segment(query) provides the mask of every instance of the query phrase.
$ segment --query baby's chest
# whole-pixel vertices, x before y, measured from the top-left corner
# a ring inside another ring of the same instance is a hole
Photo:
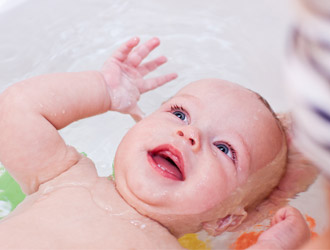
[[[29,221],[29,224],[34,226],[29,228],[27,237],[35,243],[32,247],[45,248],[89,248],[98,249],[102,248],[113,249],[158,249],[165,248],[172,246],[177,249],[178,243],[165,237],[162,232],[158,233],[153,227],[142,221],[127,218],[127,210],[120,210],[112,211],[102,206],[99,196],[94,194],[89,190],[78,187],[64,187],[48,194],[48,196],[41,197],[29,208],[27,212],[22,214],[21,221]]]

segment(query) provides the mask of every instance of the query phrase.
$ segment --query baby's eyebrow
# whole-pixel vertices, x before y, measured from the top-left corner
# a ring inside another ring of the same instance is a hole
[[[181,95],[176,96],[178,95],[173,96],[166,100],[167,101],[162,102],[162,105],[167,102],[176,97],[178,98],[182,98],[183,96],[183,98],[192,99],[198,102],[200,102],[199,98],[193,95],[187,94],[179,94]]]

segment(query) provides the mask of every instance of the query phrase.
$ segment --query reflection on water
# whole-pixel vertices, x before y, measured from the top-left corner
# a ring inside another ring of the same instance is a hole
[[[287,0],[259,0],[253,1],[209,0],[205,1],[189,0],[174,1],[126,0],[59,0],[55,1],[49,0],[6,1],[2,0],[0,4],[0,92],[12,83],[28,77],[45,73],[67,71],[75,71],[98,69],[115,48],[130,37],[138,35],[143,41],[157,35],[162,43],[159,49],[150,56],[154,57],[164,54],[169,58],[169,63],[158,70],[158,74],[176,72],[180,75],[177,80],[143,96],[141,100],[141,107],[148,114],[188,82],[207,77],[217,77],[237,82],[262,94],[277,111],[286,111],[289,107],[282,94],[281,60],[284,53],[285,36],[288,22]],[[100,175],[110,175],[111,165],[116,147],[128,128],[134,124],[132,119],[123,115],[111,113],[76,122],[60,132],[68,143],[85,152],[95,161]],[[317,212],[316,207],[322,207],[323,194],[319,193],[320,187],[319,181],[311,190],[293,202],[304,213],[316,218],[319,231],[323,228],[322,219],[324,212]],[[9,1],[13,8],[8,8]],[[308,199],[308,206],[304,203]]]

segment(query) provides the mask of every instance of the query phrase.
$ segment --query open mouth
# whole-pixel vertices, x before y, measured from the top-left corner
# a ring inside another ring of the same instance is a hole
[[[184,167],[181,154],[180,152],[170,145],[162,145],[153,150],[148,152],[148,159],[151,164],[152,167],[159,173],[165,177],[168,178],[175,180],[184,181],[185,177],[184,176]]]

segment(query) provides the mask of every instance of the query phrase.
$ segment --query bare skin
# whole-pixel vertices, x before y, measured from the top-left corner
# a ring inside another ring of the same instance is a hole
[[[130,114],[138,122],[143,116],[137,105],[140,95],[176,78],[176,73],[145,80],[144,76],[166,62],[165,56],[141,65],[142,60],[160,43],[156,37],[137,48],[138,39],[134,38],[121,46],[105,64],[101,71],[74,73],[62,73],[35,77],[13,85],[0,95],[0,160],[29,196],[15,211],[0,223],[0,248],[47,248],[66,249],[70,248],[163,249],[181,249],[176,238],[186,233],[205,229],[212,234],[219,234],[229,227],[238,226],[238,219],[224,225],[227,215],[244,219],[246,214],[243,207],[247,204],[250,193],[235,192],[239,189],[251,190],[255,183],[248,184],[249,177],[255,176],[278,156],[284,146],[283,137],[271,114],[255,95],[245,89],[223,81],[207,80],[195,83],[185,88],[152,115],[138,123],[125,138],[119,149],[116,164],[116,185],[110,179],[98,177],[93,163],[64,142],[57,131],[76,120],[106,112],[110,110]],[[172,150],[182,155],[182,162],[192,162],[184,166],[184,179],[147,162],[152,161],[149,152],[161,142],[167,150],[165,154]],[[148,133],[152,128],[156,132],[152,134],[159,137],[156,145]],[[182,112],[181,107],[171,108],[171,102],[180,103],[187,111]],[[227,140],[233,141],[235,151],[228,146]],[[134,143],[144,141],[142,149]],[[217,93],[224,93],[223,97],[219,99]],[[190,118],[183,121],[182,114]],[[257,188],[263,188],[265,184],[258,184]],[[243,115],[245,124],[239,122]],[[243,101],[245,109],[239,108]],[[233,107],[236,112],[231,114]],[[239,99],[233,98],[238,94]],[[156,129],[163,129],[158,133]],[[169,196],[162,199],[162,195]],[[136,162],[140,164],[137,169]]]
[[[112,181],[97,176],[94,165],[89,159],[78,154],[74,148],[67,146],[57,131],[74,121],[86,117],[106,112],[110,109],[132,114],[137,121],[142,116],[136,105],[140,94],[176,78],[176,74],[171,74],[144,81],[143,76],[166,62],[166,57],[161,57],[144,64],[139,64],[160,42],[155,37],[131,52],[140,40],[135,38],[123,45],[105,64],[101,72],[67,73],[42,76],[27,80],[17,84],[1,94],[0,115],[0,126],[2,130],[0,142],[0,160],[21,186],[25,193],[30,194],[22,204],[10,215],[0,223],[0,248],[61,249],[75,248],[92,249],[101,248],[114,249],[181,249],[176,238],[157,222],[139,214],[122,199],[116,190]],[[129,107],[124,105],[130,101]],[[121,90],[126,95],[120,95]],[[110,82],[108,75],[112,76]]]
[[[156,222],[138,213],[121,198],[115,188],[114,183],[106,178],[98,177],[93,164],[88,158],[82,157],[77,164],[58,177],[40,186],[39,191],[27,197],[23,204],[5,219],[0,224],[1,249],[10,249],[14,248],[23,249],[140,249],[182,249],[175,237],[169,233],[167,229],[163,227]]]

